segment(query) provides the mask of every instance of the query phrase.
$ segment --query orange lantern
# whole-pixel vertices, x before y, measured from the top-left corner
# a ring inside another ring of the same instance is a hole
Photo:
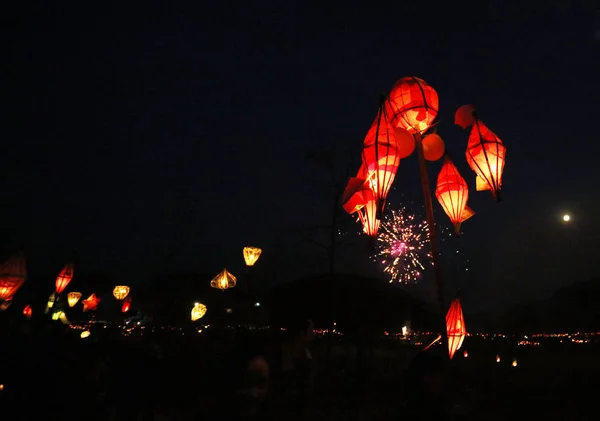
[[[98,305],[100,301],[100,300],[93,292],[87,299],[82,301],[83,305],[83,311],[85,312],[89,310],[97,310]]]
[[[440,136],[435,133],[433,133],[426,136],[422,139],[423,154],[425,159],[429,161],[436,161],[440,159],[444,156],[445,150],[445,145],[443,140]]]
[[[31,318],[32,316],[32,309],[30,305],[28,305],[24,308],[23,313],[23,315],[28,318]]]
[[[414,152],[415,148],[415,141],[414,137],[411,133],[404,129],[400,127],[396,127],[394,130],[399,158],[403,159],[409,156]]]
[[[363,192],[363,207],[358,210],[359,218],[363,226],[363,232],[369,236],[374,237],[376,236],[380,225],[380,221],[377,217],[378,205],[377,199],[371,190],[365,189]]]
[[[458,171],[456,167],[447,156],[438,176],[435,194],[437,199],[454,226],[457,234],[460,234],[460,227],[462,222],[474,215],[474,213],[467,205],[469,193],[467,183]]]
[[[364,172],[364,167],[360,168],[358,176],[350,179],[347,185],[342,198],[343,207],[346,212],[351,214],[357,213],[360,220],[363,226],[363,231],[368,235],[372,237],[376,236],[379,226],[379,221],[377,218],[377,201],[374,193],[365,182],[365,178],[361,176]]]
[[[245,262],[247,266],[253,266],[259,258],[262,252],[261,248],[248,246],[243,248],[243,254]]]
[[[0,268],[0,301],[10,301],[25,281],[27,273],[25,259],[23,253],[17,253],[7,260]]]
[[[419,133],[423,133],[430,128],[437,115],[439,104],[438,96],[436,91],[422,79],[415,77],[403,77],[393,87],[386,102],[386,112],[387,116],[394,127],[400,127],[414,134]]]
[[[381,106],[377,116],[364,140],[364,145],[362,155],[362,162],[364,174],[369,186],[373,191],[383,210],[385,201],[393,182],[400,163],[394,130],[390,125]]]
[[[67,296],[67,299],[69,307],[72,307],[78,302],[82,295],[80,292],[69,292]]]
[[[128,286],[123,285],[119,285],[114,287],[113,292],[113,296],[118,300],[122,300],[126,298],[130,292],[130,287]]]
[[[476,116],[475,109],[473,105],[463,105],[456,111],[455,116],[455,121],[454,119],[455,124],[465,129],[471,126],[475,121]]]
[[[449,356],[451,360],[456,352],[461,347],[467,332],[466,331],[463,314],[459,298],[455,298],[452,302],[446,316],[446,324],[448,343]]]
[[[58,276],[55,283],[57,293],[60,295],[71,281],[73,277],[74,268],[72,263],[68,263],[61,271]]]
[[[125,313],[130,310],[132,300],[130,296],[127,296],[124,300],[122,306],[122,312]]]
[[[477,191],[490,190],[497,201],[500,201],[500,191],[502,184],[502,178],[505,162],[506,148],[501,140],[488,128],[479,120],[475,120],[469,139],[466,154],[466,158],[467,162],[471,168],[477,175],[476,184]]]
[[[211,280],[210,286],[214,288],[224,290],[235,287],[237,282],[237,278],[225,269],[218,274],[218,275]]]

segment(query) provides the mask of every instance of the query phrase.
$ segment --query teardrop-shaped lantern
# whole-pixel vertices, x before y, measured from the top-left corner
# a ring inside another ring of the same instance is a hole
[[[435,194],[437,199],[454,226],[457,234],[460,234],[460,227],[462,222],[474,215],[474,213],[467,205],[469,195],[467,183],[461,175],[456,167],[447,156],[438,176]]]
[[[27,275],[25,258],[22,252],[15,254],[0,266],[0,301],[10,301],[25,281]]]
[[[220,273],[211,280],[210,285],[213,288],[224,290],[229,289],[235,287],[237,282],[237,278],[225,269],[224,269]]]
[[[61,294],[67,286],[71,281],[73,277],[74,273],[74,268],[72,263],[68,263],[61,271],[57,277],[55,284],[57,294]]]
[[[131,307],[131,303],[132,301],[131,296],[127,296],[123,301],[122,307],[121,309],[122,313],[125,313],[129,311]]]
[[[205,315],[207,311],[207,307],[204,304],[197,302],[192,309],[191,314],[191,319],[192,321],[196,321],[200,319]]]
[[[260,256],[262,252],[262,250],[257,247],[247,246],[243,248],[243,255],[245,262],[247,266],[252,266],[256,263]]]
[[[494,196],[495,200],[500,201],[500,192],[502,185],[502,179],[506,153],[506,148],[500,138],[479,120],[476,120],[471,130],[466,153],[466,158],[467,162],[471,168],[477,175],[476,184],[477,191],[490,190]]]
[[[458,349],[459,350],[462,345],[467,332],[465,325],[462,309],[459,298],[455,298],[452,302],[446,316],[446,324],[448,343],[449,356],[451,360]]]

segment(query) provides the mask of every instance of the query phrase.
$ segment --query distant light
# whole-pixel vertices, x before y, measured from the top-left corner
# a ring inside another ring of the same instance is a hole
[[[465,350],[463,354],[464,358],[468,358],[468,351]]]
[[[261,306],[260,302],[256,302],[254,306],[256,307],[260,307]]]
[[[87,330],[82,332],[81,332],[80,336],[83,340],[84,339],[90,336],[90,334],[91,334],[89,330]]]
[[[517,359],[514,359],[512,363],[512,367],[517,367],[518,363],[517,364]]]
[[[407,326],[403,326],[402,329],[402,336],[407,336],[408,332],[408,330]]]
[[[564,216],[563,214],[563,221],[565,222],[569,222],[571,218],[569,214],[565,214]]]

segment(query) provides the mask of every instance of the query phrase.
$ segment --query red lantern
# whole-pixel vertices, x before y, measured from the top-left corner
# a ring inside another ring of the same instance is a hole
[[[477,175],[476,184],[477,191],[490,190],[497,201],[500,200],[500,191],[502,184],[502,178],[505,160],[506,149],[501,140],[488,128],[479,120],[475,120],[469,139],[466,154],[466,158],[467,162],[471,168]]]
[[[451,360],[456,352],[461,347],[467,332],[466,331],[463,314],[459,298],[455,298],[452,302],[446,316],[446,324],[448,343],[449,356]]]
[[[393,127],[401,127],[413,134],[418,133],[423,133],[430,128],[437,115],[439,104],[438,96],[436,91],[422,79],[415,77],[404,77],[397,82],[393,87],[386,102],[386,113]]]
[[[379,219],[377,218],[378,202],[376,197],[372,190],[366,188],[363,193],[364,206],[358,211],[359,218],[363,226],[363,232],[371,237],[376,237],[380,223]]]
[[[83,305],[83,311],[85,312],[89,310],[97,310],[98,305],[100,301],[100,300],[93,292],[87,299],[82,301]]]
[[[361,176],[364,172],[364,167],[360,168],[358,176],[351,178],[346,188],[342,199],[343,207],[349,214],[358,213],[358,216],[363,226],[363,231],[368,235],[373,237],[377,234],[379,226],[379,221],[377,217],[378,202],[375,194]]]
[[[24,308],[23,313],[23,315],[27,318],[31,318],[32,316],[32,309],[30,305],[28,305]]]
[[[72,263],[68,263],[61,271],[58,276],[55,283],[56,288],[56,292],[59,294],[63,292],[72,279],[74,270]]]
[[[396,141],[395,132],[388,122],[381,107],[378,115],[367,134],[364,141],[364,145],[362,155],[362,164],[364,169],[365,177],[371,190],[375,193],[375,198],[379,201],[382,211],[385,204],[386,199],[393,182],[400,163]]]
[[[461,175],[456,167],[447,156],[438,177],[435,193],[437,199],[454,226],[457,234],[460,234],[460,227],[462,222],[474,215],[474,213],[467,205],[469,193],[467,183]]]
[[[25,282],[27,273],[26,270],[25,256],[21,253],[17,253],[5,262],[0,268],[0,301],[10,301],[18,290],[23,284]]]
[[[456,111],[455,116],[455,124],[458,125],[464,129],[466,129],[472,125],[475,121],[475,109],[473,105],[463,105]]]
[[[127,296],[124,300],[122,306],[122,312],[125,313],[130,310],[131,305],[131,301],[132,301],[130,296]]]

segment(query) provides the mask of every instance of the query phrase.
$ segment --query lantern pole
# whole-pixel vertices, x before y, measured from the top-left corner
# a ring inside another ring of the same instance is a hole
[[[442,339],[447,343],[447,335],[445,321],[446,308],[444,295],[444,291],[437,239],[437,229],[435,224],[435,220],[433,208],[431,191],[424,154],[422,142],[422,135],[417,132],[414,136],[419,164],[421,180],[421,184],[423,192],[427,221],[429,228],[429,235],[436,288],[437,298],[440,310],[444,323],[442,324],[443,328],[441,332]]]

